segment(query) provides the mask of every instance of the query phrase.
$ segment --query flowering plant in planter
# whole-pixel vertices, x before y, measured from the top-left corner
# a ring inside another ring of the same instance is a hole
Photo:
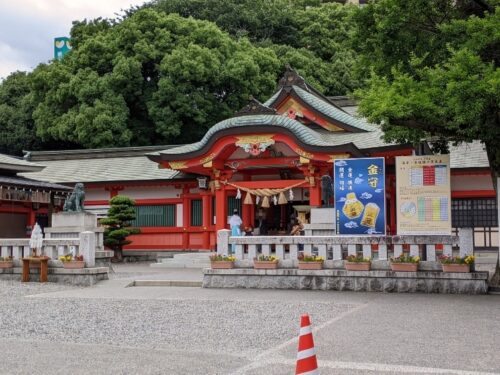
[[[279,260],[279,258],[275,256],[271,255],[259,255],[255,260],[262,262],[278,262]]]
[[[72,254],[68,254],[60,256],[57,258],[63,263],[63,267],[67,269],[75,269],[84,268],[85,263],[84,260],[83,255],[77,255],[73,258]]]
[[[215,262],[226,261],[233,262],[236,260],[235,256],[223,254],[224,255],[216,254],[214,255],[210,255],[210,260],[211,262]]]
[[[443,272],[470,272],[470,265],[474,264],[475,258],[473,255],[467,255],[463,257],[455,256],[456,257],[442,255],[439,259],[442,265]]]
[[[236,261],[236,257],[231,255],[221,254],[213,254],[215,255],[210,255],[211,267],[211,268],[216,269],[227,269],[234,268],[234,262]]]
[[[346,270],[363,271],[368,271],[370,270],[371,262],[371,258],[369,257],[363,257],[363,255],[349,255],[346,259],[345,268]]]
[[[390,264],[393,271],[416,272],[418,268],[418,265],[420,261],[420,256],[412,256],[408,254],[403,254],[398,257],[394,257],[390,258],[391,263]]]
[[[320,256],[309,254],[303,254],[301,258],[300,256],[299,259],[301,262],[324,262],[324,258]]]
[[[257,269],[277,269],[278,264],[279,260],[280,259],[275,256],[269,255],[259,255],[258,257],[254,258],[254,268]]]
[[[0,257],[0,269],[12,268],[13,266],[13,259],[11,256],[7,256],[5,257]]]
[[[308,270],[315,270],[322,269],[323,267],[324,258],[320,256],[309,254],[302,254],[298,257],[299,263],[299,269]]]

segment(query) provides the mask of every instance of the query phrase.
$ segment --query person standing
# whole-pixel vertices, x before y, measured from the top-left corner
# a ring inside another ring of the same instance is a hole
[[[229,221],[230,228],[231,230],[231,236],[241,236],[241,230],[242,220],[240,216],[238,214],[238,210],[234,208],[233,213]],[[234,254],[235,252],[235,244],[231,244],[231,253]]]

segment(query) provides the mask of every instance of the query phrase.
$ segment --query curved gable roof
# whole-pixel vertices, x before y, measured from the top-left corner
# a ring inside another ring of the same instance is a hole
[[[339,150],[348,151],[358,155],[362,155],[360,148],[368,148],[389,146],[381,139],[382,131],[376,127],[373,132],[365,133],[335,133],[327,134],[312,129],[296,120],[280,115],[245,115],[231,118],[221,121],[208,130],[204,137],[198,142],[148,154],[151,159],[156,161],[165,160],[179,160],[203,154],[223,134],[246,134],[264,132],[276,132],[287,133],[294,137],[300,145],[306,148],[324,148],[326,152]]]

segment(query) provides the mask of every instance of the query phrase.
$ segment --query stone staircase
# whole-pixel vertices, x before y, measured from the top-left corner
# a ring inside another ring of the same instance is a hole
[[[210,268],[210,263],[209,256],[214,253],[206,252],[201,252],[197,253],[188,253],[176,254],[170,258],[159,258],[157,263],[151,264],[151,267],[156,268]]]

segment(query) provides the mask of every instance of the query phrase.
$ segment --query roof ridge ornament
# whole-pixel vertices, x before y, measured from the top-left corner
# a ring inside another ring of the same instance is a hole
[[[298,86],[304,89],[309,92],[310,89],[305,80],[301,75],[288,64],[287,63],[285,72],[279,82],[278,87],[281,88],[293,86]]]
[[[265,115],[278,115],[276,109],[268,107],[256,99],[252,95],[247,105],[245,105],[242,109],[235,113],[234,117],[244,116],[249,115],[258,115],[256,114]]]

